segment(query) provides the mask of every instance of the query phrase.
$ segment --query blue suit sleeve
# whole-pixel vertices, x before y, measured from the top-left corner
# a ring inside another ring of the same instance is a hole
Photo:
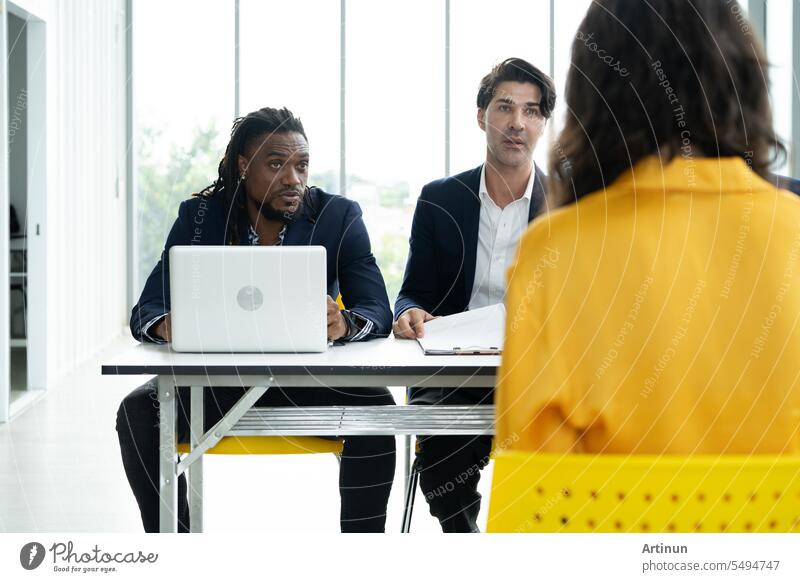
[[[371,321],[374,326],[363,340],[375,337],[387,337],[391,329],[392,315],[387,296],[384,280],[371,250],[370,240],[362,216],[361,208],[354,201],[349,207],[344,216],[343,232],[337,258],[337,277],[343,302],[349,311],[356,313]]]
[[[168,313],[170,309],[169,266],[169,250],[172,246],[189,244],[191,240],[191,220],[186,200],[180,204],[178,216],[171,229],[160,259],[148,277],[138,302],[132,309],[130,320],[130,329],[134,338],[141,342],[153,342],[152,338],[144,332],[145,328],[153,319]]]
[[[425,186],[422,191],[416,205],[411,229],[409,253],[402,285],[395,304],[395,319],[410,308],[420,308],[430,313],[435,309],[437,301],[437,286],[436,259],[434,247],[434,237],[433,214],[435,207]]]

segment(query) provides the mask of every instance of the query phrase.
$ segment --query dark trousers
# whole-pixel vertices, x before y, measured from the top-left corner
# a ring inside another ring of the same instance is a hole
[[[477,490],[481,470],[487,465],[491,451],[492,436],[421,436],[418,441],[417,456],[421,489],[429,505],[430,513],[439,520],[444,533],[466,533],[479,531],[477,525],[481,496]],[[493,389],[455,389],[421,388],[412,390],[409,403],[416,405],[473,405],[493,403]]]
[[[341,460],[339,482],[341,504],[340,523],[342,532],[384,532],[386,511],[395,469],[395,438],[390,436],[345,437]],[[116,425],[125,472],[139,506],[145,532],[158,532],[159,526],[159,408],[156,380],[152,380],[128,394],[118,409]],[[387,388],[363,388],[341,389],[320,387],[284,389],[271,386],[257,402],[257,406],[394,405],[394,401]],[[204,393],[204,422],[206,431],[227,412],[244,393],[244,388],[205,388]],[[187,443],[189,438],[190,389],[181,387],[178,391],[178,411],[177,436],[180,443]],[[190,530],[186,478],[181,474],[178,484],[178,528],[181,533]]]

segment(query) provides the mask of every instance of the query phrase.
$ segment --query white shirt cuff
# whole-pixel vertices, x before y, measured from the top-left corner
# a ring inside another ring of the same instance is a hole
[[[168,343],[163,338],[151,336],[149,333],[150,328],[156,323],[165,317],[169,313],[165,313],[155,317],[148,322],[142,327],[141,334],[144,337],[149,341],[154,343],[161,344]]]

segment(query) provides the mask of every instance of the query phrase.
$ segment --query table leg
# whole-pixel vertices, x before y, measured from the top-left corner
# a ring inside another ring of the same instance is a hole
[[[163,533],[177,533],[177,460],[176,415],[176,388],[171,376],[161,374],[158,378],[159,418],[159,489],[160,497],[159,530]]]
[[[189,469],[189,490],[190,532],[195,533],[203,531],[203,458],[202,454],[192,464]],[[191,386],[191,423],[190,436],[191,450],[197,446],[204,433],[204,411],[203,386]]]
[[[407,483],[410,475],[411,456],[412,454],[411,443],[412,435],[404,435],[404,483]]]

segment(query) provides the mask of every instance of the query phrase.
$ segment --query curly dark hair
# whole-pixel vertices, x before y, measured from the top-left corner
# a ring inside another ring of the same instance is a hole
[[[271,134],[298,133],[307,139],[302,123],[288,108],[277,109],[265,107],[236,119],[232,127],[230,140],[226,148],[224,156],[218,165],[218,178],[208,186],[193,195],[207,197],[220,197],[226,214],[226,244],[239,244],[238,227],[241,215],[245,210],[245,191],[241,187],[241,176],[239,171],[238,158],[251,148],[254,142]]]
[[[594,0],[581,24],[573,44],[565,94],[567,112],[564,126],[553,147],[550,160],[552,206],[566,205],[603,188],[643,158],[654,154],[668,160],[682,153],[701,156],[737,156],[745,159],[759,176],[769,177],[768,167],[787,152],[774,132],[769,101],[767,63],[763,47],[736,0]]]

